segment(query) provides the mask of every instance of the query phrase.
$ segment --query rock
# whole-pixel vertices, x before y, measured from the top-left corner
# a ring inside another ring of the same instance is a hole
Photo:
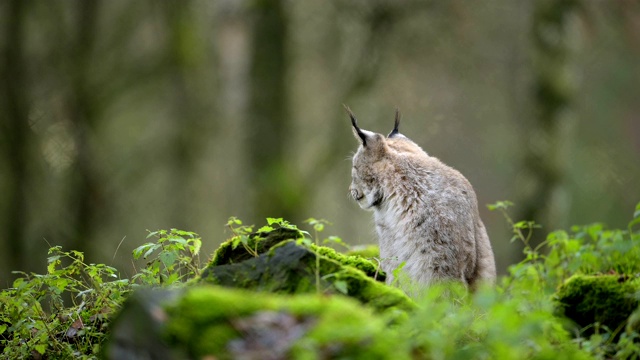
[[[138,291],[128,299],[113,324],[110,339],[105,348],[104,359],[243,359],[247,360],[310,359],[380,359],[384,358],[409,359],[410,345],[406,337],[395,331],[390,331],[387,319],[347,297],[306,295],[287,296],[272,294],[257,294],[251,291],[206,285],[187,287],[182,290]]]
[[[315,244],[309,244],[309,248],[328,258],[336,261],[342,264],[351,266],[363,271],[366,275],[382,282],[386,280],[386,275],[382,271],[377,264],[362,255],[378,254],[377,246],[373,246],[367,247],[367,254],[360,254],[356,252],[352,254],[342,254],[329,247],[316,246]],[[287,228],[278,228],[272,231],[249,234],[247,246],[258,254],[264,254],[273,247],[287,240],[299,240],[304,238],[304,234],[299,230]],[[234,247],[233,243],[236,238],[233,238],[223,243],[222,243],[215,253],[207,268],[222,265],[235,264],[255,257],[241,245]],[[378,256],[374,255],[370,257]]]
[[[313,245],[298,230],[281,228],[267,233],[252,234],[245,241],[251,252],[242,245],[234,246],[234,239],[222,244],[199,278],[178,290],[138,290],[128,299],[112,325],[110,339],[103,353],[106,359],[267,359],[333,359],[410,358],[410,347],[407,338],[389,329],[407,317],[407,312],[416,309],[416,304],[400,290],[383,284],[384,274],[378,273],[376,264],[361,257],[341,254],[332,249]]]
[[[278,228],[269,232],[259,232],[250,234],[247,239],[249,248],[254,249],[259,254],[264,253],[274,246],[285,240],[291,240],[302,239],[304,236],[302,232],[296,229],[284,228]],[[254,257],[242,246],[234,246],[233,244],[236,237],[222,243],[216,251],[207,267],[239,263]]]
[[[163,306],[176,300],[183,291],[177,290],[160,290],[142,289],[133,293],[126,301],[118,315],[110,325],[110,335],[107,344],[103,349],[103,358],[115,360],[143,360],[147,359],[166,360],[173,360],[188,359],[185,353],[177,348],[172,349],[162,338],[163,327],[168,318]]]
[[[191,358],[240,359],[334,359],[342,358],[359,359],[391,358],[398,359],[409,359],[409,344],[396,332],[388,331],[389,326],[386,320],[352,299],[340,296],[327,296],[305,295],[287,296],[271,294],[258,294],[249,291],[210,286],[201,286],[188,289],[179,301],[165,308],[168,315],[164,337],[171,347],[184,349]]]
[[[639,302],[635,295],[640,289],[640,279],[632,276],[622,275],[574,275],[561,285],[555,296],[555,301],[558,312],[573,320],[579,327],[584,328],[596,322],[607,327],[610,331],[614,331],[625,324],[630,315],[638,308]],[[587,333],[593,333],[592,328]]]
[[[403,292],[373,279],[356,267],[363,267],[367,264],[372,265],[367,260],[339,254],[332,249],[313,246],[309,247],[299,244],[294,240],[287,240],[279,243],[257,257],[253,257],[239,262],[233,262],[223,265],[209,265],[200,276],[202,282],[231,287],[248,289],[265,292],[292,294],[314,293],[331,294],[343,294],[355,298],[379,311],[392,309],[411,310],[416,306]],[[373,268],[368,268],[370,273],[374,272]],[[218,259],[217,264],[222,263]],[[234,258],[224,256],[228,259]]]

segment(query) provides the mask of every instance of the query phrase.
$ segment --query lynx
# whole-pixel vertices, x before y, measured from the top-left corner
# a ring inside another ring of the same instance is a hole
[[[426,285],[444,281],[460,281],[474,290],[480,282],[494,283],[496,275],[494,256],[488,236],[479,215],[476,195],[469,181],[459,172],[426,153],[421,147],[399,132],[400,113],[396,110],[394,129],[387,136],[358,128],[356,116],[345,106],[351,120],[353,133],[360,145],[353,158],[352,181],[348,191],[361,208],[373,211],[376,230],[379,240],[381,267],[387,274],[387,283],[393,282],[393,271],[403,265],[402,270],[415,284]]]

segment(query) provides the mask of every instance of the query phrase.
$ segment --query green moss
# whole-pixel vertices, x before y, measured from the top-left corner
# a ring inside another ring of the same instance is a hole
[[[617,275],[574,275],[561,285],[555,296],[556,306],[559,312],[571,319],[581,327],[586,327],[597,322],[613,331],[624,324],[633,311],[638,308],[638,299],[634,296],[640,289],[640,279]]]
[[[383,271],[379,268],[378,264],[359,255],[342,254],[329,247],[317,246],[312,244],[311,249],[328,258],[336,261],[344,265],[354,267],[364,272],[368,276],[380,281],[384,282],[386,277]]]
[[[320,292],[326,294],[338,294],[346,290],[346,295],[353,297],[371,306],[379,311],[384,311],[394,307],[403,310],[412,310],[416,305],[401,291],[374,280],[358,269],[322,255],[318,255],[319,269],[316,275],[316,253],[292,240],[288,240],[271,247],[268,252],[256,257],[248,259],[239,263],[207,267],[202,274],[201,281],[222,286],[250,289],[258,291],[291,294],[299,294]],[[351,259],[331,251],[322,248],[322,253],[344,260],[348,263],[361,259]],[[317,275],[320,281],[316,286]]]
[[[389,332],[387,322],[353,300],[344,297],[305,295],[288,296],[265,294],[258,296],[253,292],[209,286],[202,286],[187,290],[178,302],[165,308],[169,318],[165,327],[165,337],[175,346],[182,348],[193,358],[201,358],[207,355],[212,355],[219,359],[229,359],[243,354],[232,351],[257,351],[268,342],[270,333],[276,331],[278,342],[263,351],[285,351],[284,357],[294,359],[343,358],[364,359],[389,358],[390,354],[399,359],[409,358],[408,343],[395,332]],[[256,330],[238,331],[244,326]]]
[[[346,252],[346,255],[357,256],[368,259],[379,258],[379,245],[364,245],[362,246],[357,246],[352,248]]]

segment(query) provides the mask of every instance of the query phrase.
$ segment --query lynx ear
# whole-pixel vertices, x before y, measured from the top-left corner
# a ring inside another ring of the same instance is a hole
[[[399,134],[399,124],[401,116],[400,112],[398,108],[396,108],[395,117],[394,127],[392,131],[388,134],[387,138],[391,138],[398,134]]]
[[[357,124],[357,120],[352,112],[348,106],[344,105],[343,105],[351,120],[352,125],[352,129],[355,137],[360,140],[363,146],[366,146],[367,140],[367,135],[359,128]]]

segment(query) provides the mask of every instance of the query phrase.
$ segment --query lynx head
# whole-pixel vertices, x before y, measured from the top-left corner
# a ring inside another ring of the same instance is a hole
[[[385,196],[384,179],[384,174],[393,171],[393,159],[395,151],[396,140],[400,138],[406,139],[398,131],[400,116],[399,111],[396,109],[395,124],[394,128],[387,137],[381,134],[361,129],[357,126],[357,120],[349,108],[344,106],[351,119],[353,134],[360,143],[359,147],[353,158],[352,169],[352,181],[349,188],[351,196],[356,200],[360,207],[367,210],[374,210],[380,206],[384,201]]]

